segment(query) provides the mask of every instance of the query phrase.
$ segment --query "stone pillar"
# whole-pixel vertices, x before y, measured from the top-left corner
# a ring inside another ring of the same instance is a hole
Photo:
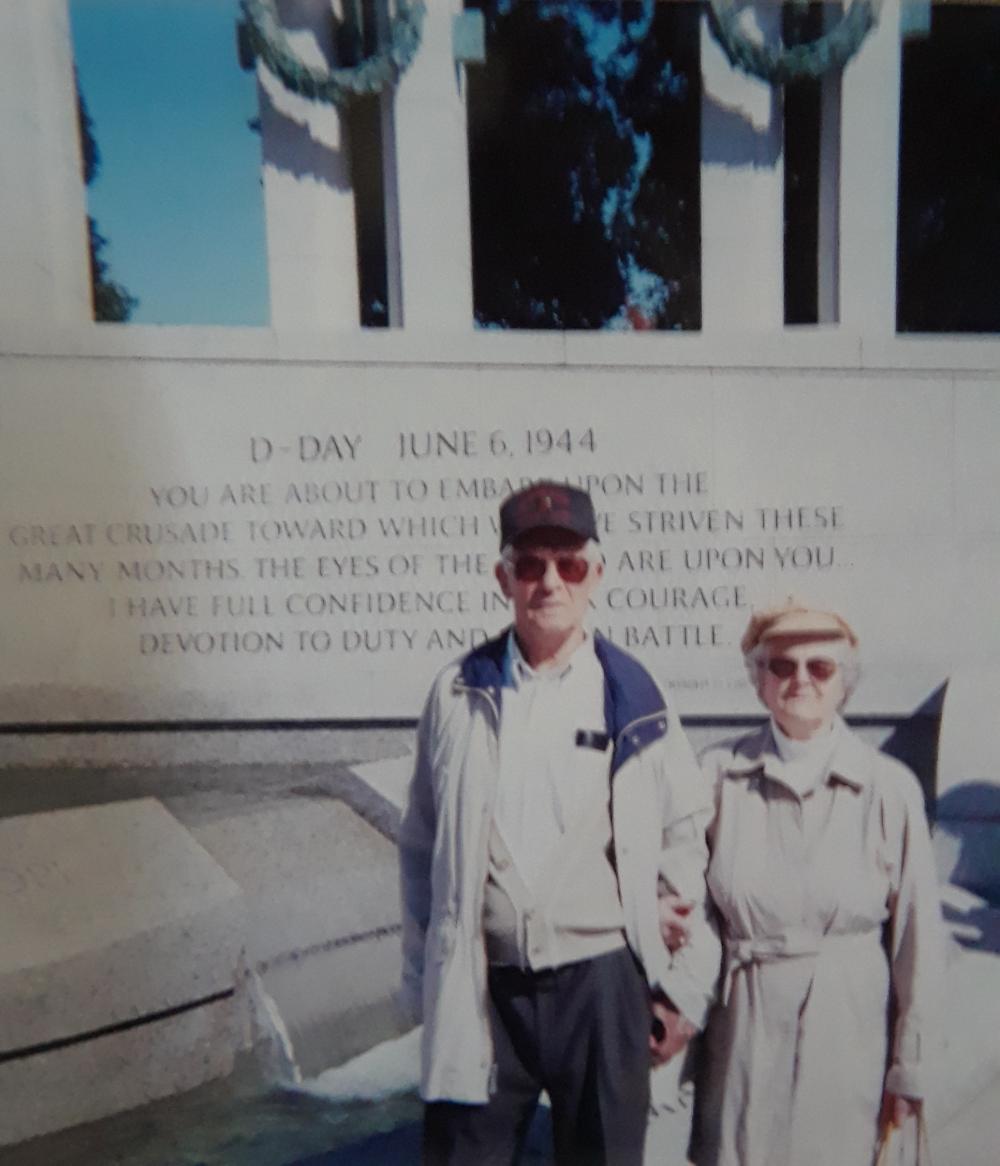
[[[870,33],[854,58],[848,63],[842,76],[839,233],[840,253],[840,320],[842,327],[863,336],[889,337],[895,335],[897,209],[901,56],[899,0],[884,0],[878,26]]]
[[[950,882],[995,904],[1000,903],[1000,872],[995,858],[1000,849],[1000,784],[989,728],[993,723],[1000,693],[1000,670],[995,666],[959,665],[949,679],[945,693],[937,754],[935,851],[942,881]],[[1000,909],[993,922],[1000,940]]]
[[[399,223],[399,208],[395,130],[395,89],[387,86],[378,96],[379,125],[382,177],[386,279],[386,314],[389,327],[400,327],[402,323],[402,286]],[[391,34],[390,0],[369,0],[363,9],[366,19],[374,18],[380,42],[386,44]]]
[[[400,210],[395,117],[395,91],[389,89],[380,96],[384,204],[386,232],[386,279],[388,323],[390,327],[401,327],[403,323],[403,282],[400,228]]]
[[[784,194],[782,105],[781,90],[732,67],[710,32],[707,15],[703,15],[701,28],[702,98],[701,152],[702,328],[705,332],[772,332],[784,327],[784,280],[783,276]],[[760,31],[771,33],[779,28],[780,7],[755,13]]]
[[[461,0],[429,0],[420,50],[396,89],[393,114],[394,122],[403,324],[408,330],[469,331],[473,326],[468,156],[464,91],[464,69],[454,61],[452,45],[452,17],[462,10]]]
[[[0,262],[5,288],[3,316],[5,322],[77,324],[92,319],[85,195],[79,140],[71,38],[66,0],[20,0],[3,5],[3,32],[0,38],[0,140],[4,141],[0,167]]]
[[[359,300],[354,205],[346,124],[336,107],[293,94],[259,62],[257,66],[262,140],[262,163],[272,326],[277,329],[351,329],[359,327]],[[278,12],[290,42],[303,60],[314,66],[328,65],[335,16],[329,7],[306,0],[278,0]]]

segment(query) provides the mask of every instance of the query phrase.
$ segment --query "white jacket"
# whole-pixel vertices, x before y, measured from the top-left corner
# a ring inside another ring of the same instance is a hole
[[[480,1103],[488,1100],[493,1054],[487,1011],[487,965],[482,928],[482,911],[498,764],[498,736],[506,632],[443,670],[433,685],[419,725],[415,769],[399,836],[403,921],[403,1002],[415,1020],[424,1020],[421,1089],[424,1099]],[[678,721],[670,714],[656,682],[634,658],[597,635],[594,648],[605,674],[605,714],[613,745],[611,768],[614,847],[628,943],[644,968],[651,989],[660,989],[699,1028],[714,995],[719,969],[719,944],[706,916],[704,874],[708,856],[704,828],[711,814],[712,792],[701,773]],[[691,942],[671,959],[660,937],[656,896],[660,877],[674,891],[694,901]]]

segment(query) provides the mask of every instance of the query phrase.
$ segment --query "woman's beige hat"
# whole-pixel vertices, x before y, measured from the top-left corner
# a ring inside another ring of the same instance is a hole
[[[789,598],[783,605],[753,613],[741,641],[741,649],[745,656],[760,644],[779,637],[812,635],[824,639],[837,639],[846,638],[852,646],[858,646],[858,637],[848,623],[836,613],[814,609],[802,602]]]

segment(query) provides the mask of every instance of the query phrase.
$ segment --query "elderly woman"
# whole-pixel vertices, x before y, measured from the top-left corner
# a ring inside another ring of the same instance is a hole
[[[915,1126],[922,1102],[941,953],[939,900],[920,787],[910,771],[860,740],[837,715],[858,679],[857,636],[841,616],[791,604],[754,616],[741,643],[748,671],[771,720],[759,730],[707,751],[703,766],[717,793],[707,880],[719,918],[725,953],[719,996],[706,1032],[694,1158],[698,1166],[872,1166],[883,1124]]]

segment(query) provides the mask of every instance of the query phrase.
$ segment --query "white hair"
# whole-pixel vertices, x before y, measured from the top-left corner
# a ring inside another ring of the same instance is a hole
[[[843,708],[859,682],[861,674],[860,658],[856,647],[845,638],[809,641],[824,644],[824,653],[836,659],[840,668],[845,694],[838,708]],[[770,657],[770,645],[765,641],[758,644],[744,655],[744,662],[750,682],[759,696],[763,673]]]

